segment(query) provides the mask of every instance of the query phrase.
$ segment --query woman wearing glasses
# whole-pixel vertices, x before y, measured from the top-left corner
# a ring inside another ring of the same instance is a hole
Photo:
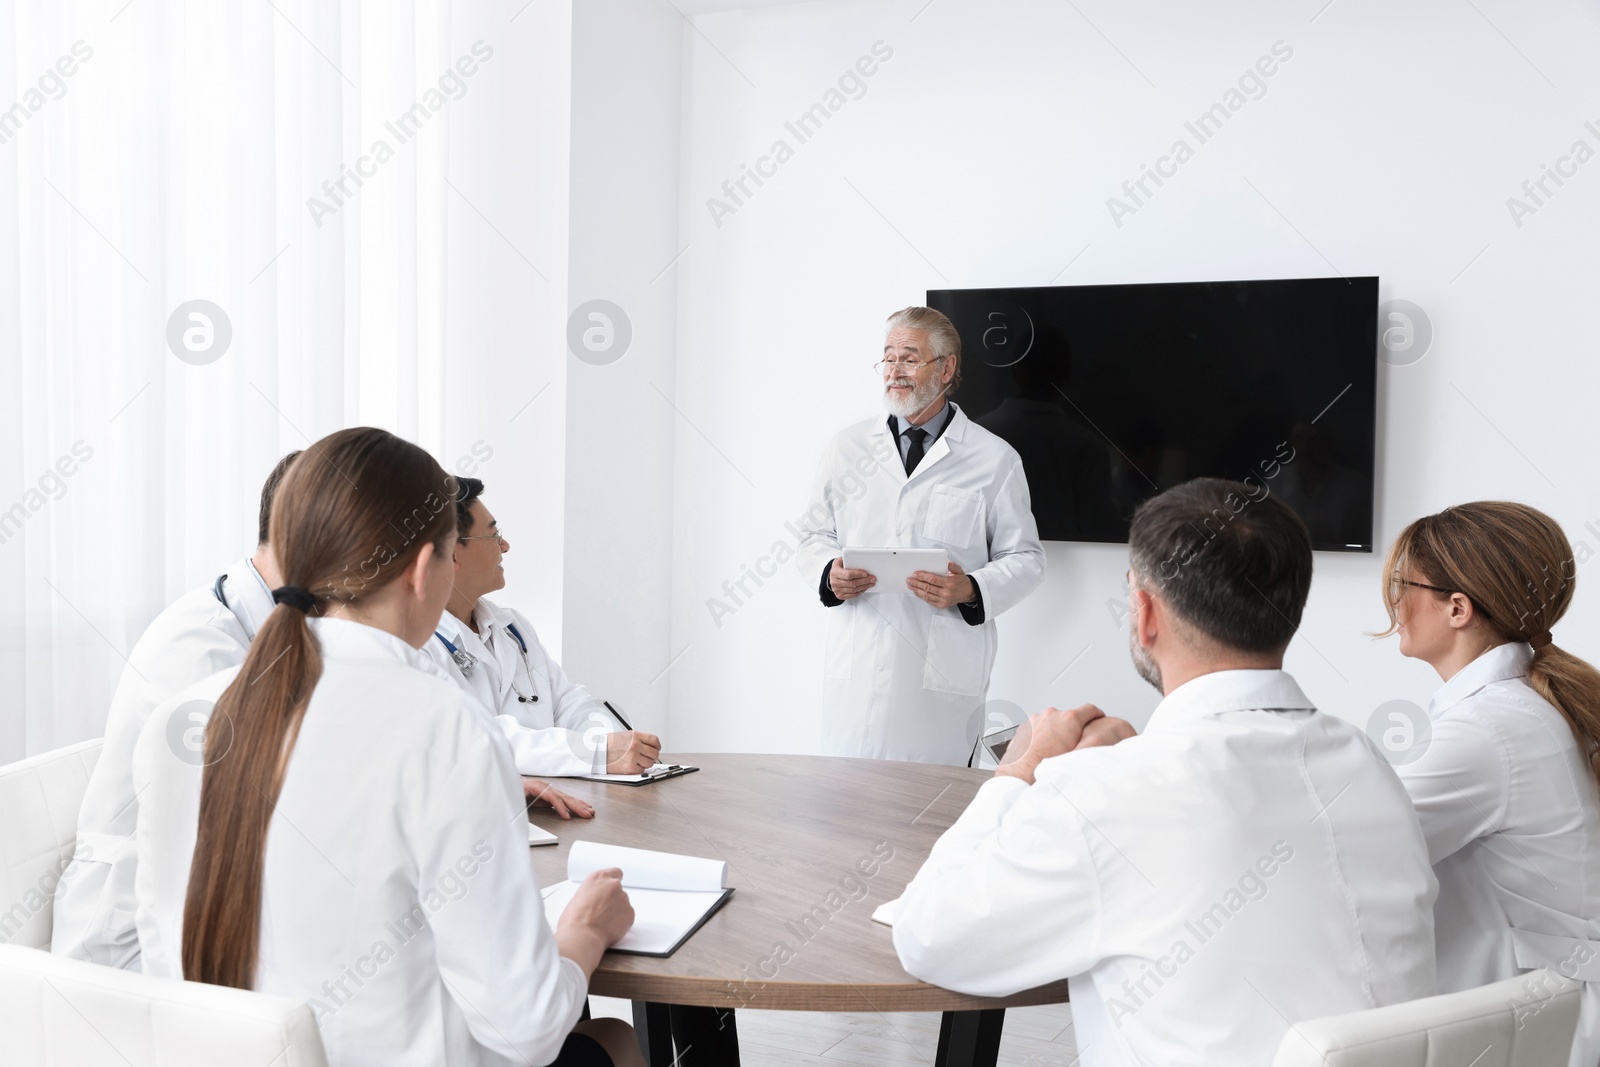
[[[1508,978],[1532,968],[1548,967],[1586,984],[1570,1067],[1593,1067],[1600,1062],[1600,828],[1597,770],[1600,766],[1600,671],[1555,645],[1551,630],[1570,608],[1576,565],[1570,544],[1557,522],[1528,505],[1485,500],[1461,505],[1412,522],[1391,547],[1386,562],[1386,607],[1403,655],[1429,662],[1444,682],[1429,704],[1429,722],[1396,767],[1416,806],[1440,886],[1435,912],[1440,992],[1453,992]]]

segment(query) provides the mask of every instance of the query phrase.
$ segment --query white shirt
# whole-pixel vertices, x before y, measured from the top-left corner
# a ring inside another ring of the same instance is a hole
[[[332,1067],[548,1063],[582,1013],[587,983],[577,963],[559,956],[527,854],[524,797],[506,750],[470,697],[440,676],[428,659],[391,634],[348,620],[320,618],[309,621],[323,653],[323,672],[308,703],[267,838],[257,990],[309,1001]],[[139,926],[152,972],[176,977],[181,959],[181,922],[198,810],[198,768],[170,746],[168,719],[189,701],[222,691],[235,670],[171,701],[155,714],[139,741],[134,776],[146,795],[139,818]]]
[[[226,604],[216,597],[213,583],[190,591],[158,615],[130,653],[109,710],[103,748],[92,773],[78,819],[77,846],[84,858],[70,865],[56,889],[51,951],[70,957],[127,969],[139,969],[138,943],[134,924],[134,853],[130,843],[137,816],[138,798],[130,776],[135,740],[152,710],[171,695],[222,669],[242,663],[252,638],[274,607],[269,589],[247,556],[229,568],[222,586]]]
[[[422,650],[462,687],[476,696],[491,712],[510,745],[518,772],[529,776],[605,773],[606,763],[606,735],[620,726],[583,685],[573,682],[546,651],[526,616],[481,597],[472,617],[478,626],[477,634],[448,612],[443,614],[436,636]],[[475,658],[471,670],[463,671],[439,637]]]
[[[892,935],[903,966],[917,978],[971,994],[999,997],[1068,977],[1078,1048],[1084,1067],[1214,1065],[1268,1067],[1291,1022],[1377,1007],[1434,993],[1432,907],[1436,887],[1412,807],[1394,772],[1359,730],[1313,708],[1292,678],[1281,670],[1211,672],[1179,686],[1158,705],[1144,734],[1110,747],[1083,750],[1043,761],[1032,786],[1012,777],[993,778],[940,840],[902,898]]]
[[[1432,735],[1421,757],[1397,769],[1417,808],[1440,886],[1435,912],[1440,992],[1454,992],[1509,978],[1531,968],[1549,967],[1585,983],[1571,1067],[1593,1067],[1600,1062],[1600,805],[1588,762],[1563,715],[1526,682],[1532,651],[1525,642],[1511,642],[1490,649],[1463,668],[1439,689],[1428,706]]]
[[[829,617],[820,744],[824,753],[964,765],[984,724],[982,708],[997,647],[996,617],[1022,600],[1042,582],[1045,557],[1030,508],[1028,487],[1020,459],[1008,443],[972,422],[958,407],[944,432],[930,444],[915,471],[908,478],[885,416],[841,430],[825,449],[802,526],[797,565],[808,590],[817,590],[825,567],[847,547],[941,548],[977,582],[985,617],[979,625],[970,625],[956,606],[938,610],[906,590],[874,591],[825,610]]]

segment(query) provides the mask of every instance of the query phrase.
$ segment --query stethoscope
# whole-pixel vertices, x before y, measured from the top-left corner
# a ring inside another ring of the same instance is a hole
[[[534,682],[534,676],[528,659],[526,642],[515,624],[507,624],[506,630],[517,642],[524,670],[534,691],[525,695],[516,685],[514,672],[511,681],[511,686],[520,703],[537,703],[539,699]],[[436,631],[435,636],[445,648],[464,676],[469,677],[477,662],[477,657],[449,641],[443,634]]]
[[[214,596],[221,605],[231,611],[231,607],[228,603],[225,592],[225,587],[229,574],[225,572],[218,575],[212,588]],[[270,598],[272,590],[257,575],[258,582]]]

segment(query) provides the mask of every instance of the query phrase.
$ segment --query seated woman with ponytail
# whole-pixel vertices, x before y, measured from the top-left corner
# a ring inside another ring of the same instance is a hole
[[[191,980],[262,991],[309,1002],[331,1065],[642,1064],[631,1028],[612,1020],[579,1023],[590,974],[634,918],[617,870],[599,872],[587,880],[551,935],[527,853],[525,798],[507,747],[470,696],[443,676],[418,649],[431,638],[452,588],[455,521],[453,485],[428,453],[380,429],[360,428],[334,433],[303,452],[280,486],[271,520],[271,538],[284,584],[242,667],[192,689],[152,717],[135,755],[136,772],[156,801],[139,813],[140,945],[156,940],[149,962]],[[192,722],[205,721],[203,750],[185,752]]]
[[[1430,733],[1397,768],[1417,810],[1440,886],[1435,911],[1439,992],[1455,992],[1547,966],[1585,984],[1570,1067],[1593,1067],[1600,1062],[1600,808],[1596,773],[1600,762],[1600,671],[1555,645],[1552,630],[1571,605],[1575,574],[1573,549],[1557,522],[1529,506],[1507,502],[1466,503],[1418,520],[1401,532],[1384,563],[1386,606],[1403,655],[1428,661],[1444,682],[1429,705]]]

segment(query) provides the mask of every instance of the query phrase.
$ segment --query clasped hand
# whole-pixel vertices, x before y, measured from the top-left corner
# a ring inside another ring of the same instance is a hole
[[[1033,716],[1019,728],[995,774],[1020,778],[1032,785],[1037,767],[1043,760],[1082,748],[1112,745],[1135,735],[1136,731],[1123,719],[1106,716],[1102,710],[1090,703],[1066,710],[1051,707]]]

